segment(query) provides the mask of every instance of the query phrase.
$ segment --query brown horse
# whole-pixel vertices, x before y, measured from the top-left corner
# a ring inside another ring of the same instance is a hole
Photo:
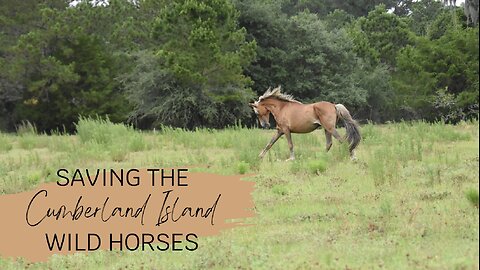
[[[339,134],[335,128],[338,117],[343,120],[346,128],[346,139],[349,143],[349,149],[351,158],[356,160],[354,150],[358,145],[361,139],[358,123],[353,120],[348,110],[341,104],[335,104],[323,101],[311,104],[303,104],[295,99],[290,95],[282,94],[280,86],[272,90],[268,89],[256,102],[249,104],[255,112],[262,127],[267,128],[270,126],[269,121],[269,116],[271,112],[277,123],[277,132],[259,155],[262,159],[266,153],[281,136],[285,134],[287,139],[290,151],[290,158],[287,160],[295,160],[291,133],[309,133],[323,125],[325,132],[327,153],[332,145],[332,136],[341,142],[344,140]]]

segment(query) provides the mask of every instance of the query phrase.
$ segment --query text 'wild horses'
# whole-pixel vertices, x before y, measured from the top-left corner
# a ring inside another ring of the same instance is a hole
[[[332,135],[341,142],[344,140],[339,134],[335,127],[338,118],[342,119],[346,128],[346,139],[349,143],[350,158],[355,159],[354,149],[357,147],[361,139],[359,127],[356,121],[352,119],[351,115],[344,105],[340,104],[335,104],[325,101],[309,104],[303,104],[295,99],[290,95],[282,94],[280,86],[272,90],[270,88],[255,102],[249,104],[253,109],[257,116],[262,127],[267,128],[270,126],[269,121],[269,115],[272,114],[277,124],[277,132],[258,157],[262,158],[271,147],[284,133],[287,139],[290,151],[290,161],[295,159],[292,140],[291,133],[310,133],[321,126],[325,129],[326,143],[327,152],[332,146]]]

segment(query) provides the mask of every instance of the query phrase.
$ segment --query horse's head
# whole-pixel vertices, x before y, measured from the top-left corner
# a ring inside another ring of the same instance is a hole
[[[270,127],[269,116],[270,116],[270,112],[262,102],[257,102],[259,101],[252,103],[249,104],[249,105],[254,111],[259,121],[262,128],[268,128]]]

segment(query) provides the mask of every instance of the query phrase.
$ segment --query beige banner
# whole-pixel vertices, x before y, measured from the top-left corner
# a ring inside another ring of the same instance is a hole
[[[34,262],[47,260],[52,254],[67,254],[101,249],[161,251],[172,250],[190,252],[200,248],[197,237],[217,234],[221,230],[241,225],[241,219],[253,216],[253,203],[251,195],[254,186],[252,182],[242,181],[240,176],[223,176],[206,173],[189,172],[185,169],[172,169],[135,169],[113,170],[78,170],[74,171],[58,170],[58,182],[44,184],[32,191],[0,196],[1,221],[0,240],[0,253],[2,257],[22,257]]]

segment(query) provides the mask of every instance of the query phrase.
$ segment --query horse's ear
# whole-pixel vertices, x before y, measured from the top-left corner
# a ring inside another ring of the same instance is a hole
[[[253,108],[257,107],[258,106],[254,103],[249,103],[249,106]]]

